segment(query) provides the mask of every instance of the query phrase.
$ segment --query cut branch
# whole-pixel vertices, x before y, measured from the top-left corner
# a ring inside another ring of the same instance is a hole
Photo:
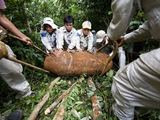
[[[64,99],[67,98],[67,97],[72,90],[75,85],[80,81],[83,79],[80,79],[73,84],[72,85],[72,86],[65,91],[52,103],[45,111],[45,115],[46,115],[52,112],[57,105]]]
[[[93,120],[97,120],[101,114],[99,102],[96,95],[93,95],[91,98],[93,111]]]
[[[45,115],[46,115],[52,112],[55,107],[60,103],[65,96],[67,96],[68,92],[67,90],[61,94],[49,107],[45,110]]]
[[[63,120],[64,119],[65,109],[64,105],[62,104],[61,104],[56,113],[53,119],[54,120]]]
[[[58,77],[52,81],[49,87],[49,89],[46,94],[45,94],[41,100],[35,107],[28,119],[29,120],[36,120],[37,117],[39,112],[48,99],[49,99],[50,93],[53,87],[60,79],[60,77]]]

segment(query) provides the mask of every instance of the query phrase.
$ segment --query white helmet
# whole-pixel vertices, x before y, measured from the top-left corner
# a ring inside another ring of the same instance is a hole
[[[82,24],[82,28],[84,29],[88,28],[86,29],[91,29],[91,22],[89,21],[84,21]]]
[[[103,30],[99,30],[96,34],[97,39],[96,42],[102,42],[104,38],[106,35],[105,31]]]
[[[50,25],[53,29],[57,29],[59,27],[55,24],[54,23],[53,19],[52,19],[49,17],[45,17],[43,20],[43,25],[41,26],[44,26],[46,24]]]

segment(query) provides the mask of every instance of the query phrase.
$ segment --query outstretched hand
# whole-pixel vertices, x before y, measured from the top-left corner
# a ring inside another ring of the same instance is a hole
[[[24,41],[27,45],[32,45],[33,42],[32,41],[29,37],[25,36],[26,37],[21,38],[23,42]]]
[[[53,51],[55,52],[51,53],[57,57],[61,56],[59,55],[64,51],[61,49],[57,49]]]
[[[67,52],[72,53],[76,52],[74,51],[76,50],[68,49],[67,48]]]
[[[116,40],[118,44],[118,47],[124,46],[123,45],[125,41],[124,40],[124,36],[121,36],[120,38]]]

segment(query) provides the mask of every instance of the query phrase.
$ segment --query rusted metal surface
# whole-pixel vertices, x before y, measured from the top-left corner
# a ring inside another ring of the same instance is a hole
[[[64,51],[58,56],[52,55],[46,56],[44,63],[44,68],[49,71],[55,74],[60,75],[66,76],[71,76],[80,75],[85,73],[89,75],[98,74],[104,73],[108,71],[112,68],[112,62],[110,58],[107,54],[98,52],[99,53],[93,54],[86,52],[81,52],[69,53],[65,51]],[[109,59],[109,63],[108,61]]]

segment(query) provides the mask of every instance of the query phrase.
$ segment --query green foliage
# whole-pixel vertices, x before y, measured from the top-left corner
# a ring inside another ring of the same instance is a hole
[[[107,28],[111,19],[111,14],[109,14],[111,10],[110,4],[111,6],[111,0],[105,1],[107,0],[89,0],[85,1],[87,0],[82,0],[80,6],[81,4],[81,6],[84,10],[85,14],[86,12],[85,16],[86,15],[84,19],[87,19],[91,21],[93,27],[92,28],[96,30],[96,31],[101,30],[101,29],[106,31]]]
[[[65,120],[78,120],[83,119],[88,117],[91,118],[92,114],[92,107],[90,97],[87,96],[87,92],[88,87],[87,83],[87,79],[84,79],[84,80],[77,84],[73,89],[67,98],[67,100],[64,104],[65,108]],[[24,115],[25,119],[23,120],[26,120],[35,106],[45,94],[48,88],[49,84],[54,78],[52,78],[48,76],[45,76],[36,80],[35,77],[32,82],[32,88],[36,94],[37,95],[33,97],[29,97],[19,100],[15,100],[13,94],[9,94],[9,95],[12,99],[3,103],[1,106],[2,109],[0,111],[2,113],[4,113],[9,110],[12,111],[18,108],[22,109],[24,111]],[[110,118],[115,118],[111,116],[109,112],[106,112],[105,108],[105,104],[107,104],[106,109],[109,110],[111,106],[110,101],[111,100],[112,101],[111,93],[110,95],[109,93],[112,80],[109,76],[107,76],[100,77],[96,76],[94,82],[96,82],[97,89],[100,89],[95,93],[99,96],[99,100],[101,101],[102,110],[103,114],[103,119]],[[39,119],[44,120],[48,120],[52,119],[57,109],[57,108],[49,115],[45,116],[44,114],[44,110],[60,95],[61,95],[64,90],[68,89],[70,85],[79,79],[79,77],[73,77],[75,78],[67,77],[69,78],[63,77],[52,90],[51,92],[51,96],[43,108],[40,112],[39,117]],[[107,96],[107,103],[105,100]],[[114,71],[112,71],[108,74],[110,74]],[[106,92],[101,92],[104,90]],[[36,75],[36,73],[33,74]]]

